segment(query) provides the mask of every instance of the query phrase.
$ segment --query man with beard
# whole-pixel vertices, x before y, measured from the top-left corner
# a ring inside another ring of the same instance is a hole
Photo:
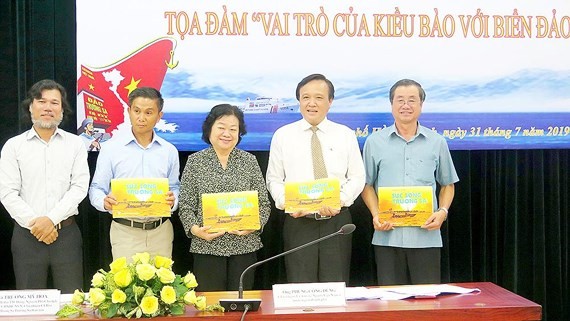
[[[89,183],[89,170],[87,162],[87,152],[80,137],[57,128],[63,119],[64,109],[66,115],[71,112],[64,87],[52,80],[41,80],[31,87],[21,107],[31,116],[33,127],[29,130],[8,140],[2,149],[0,159],[0,200],[15,222],[11,244],[16,285],[16,289],[36,289],[47,288],[48,273],[51,269],[53,285],[64,293],[71,293],[83,285],[82,258],[82,237],[74,218],[78,213],[78,205],[86,196]]]

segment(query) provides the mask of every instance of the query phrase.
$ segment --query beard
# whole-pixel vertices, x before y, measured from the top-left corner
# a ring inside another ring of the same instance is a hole
[[[59,126],[59,124],[62,122],[63,116],[61,113],[59,117],[56,116],[53,120],[49,121],[47,121],[39,119],[34,119],[32,116],[32,122],[34,126],[37,126],[42,129],[53,129]]]

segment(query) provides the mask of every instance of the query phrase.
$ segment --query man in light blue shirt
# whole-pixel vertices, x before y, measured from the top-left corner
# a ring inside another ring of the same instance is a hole
[[[395,120],[393,125],[370,135],[366,141],[363,152],[364,163],[366,172],[366,184],[361,196],[372,214],[375,231],[372,242],[375,252],[378,280],[380,285],[435,283],[441,283],[440,252],[442,245],[440,228],[446,217],[454,196],[454,183],[459,180],[445,139],[434,131],[420,125],[418,121],[425,98],[425,92],[419,83],[408,79],[404,79],[395,83],[390,90],[390,101],[392,105],[392,114]],[[386,187],[405,186],[431,186],[433,191],[434,212],[421,227],[395,227],[392,223],[379,220],[377,187]],[[436,197],[436,182],[441,186],[439,193]]]
[[[169,184],[169,190],[165,197],[173,212],[177,208],[180,183],[179,178],[179,158],[177,149],[171,144],[158,136],[154,131],[154,127],[162,117],[163,100],[159,91],[153,88],[143,87],[134,90],[129,96],[129,104],[128,113],[131,125],[131,130],[121,135],[117,135],[107,142],[98,157],[95,173],[89,191],[90,202],[99,211],[112,213],[112,206],[118,203],[110,190],[111,180],[115,178],[168,178]],[[168,218],[152,217],[134,218],[114,218],[111,225],[110,236],[113,258],[126,257],[130,259],[135,253],[148,252],[152,255],[172,257],[173,226]]]

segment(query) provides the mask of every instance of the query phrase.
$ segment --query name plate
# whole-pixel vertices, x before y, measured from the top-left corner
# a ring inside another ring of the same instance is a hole
[[[13,316],[36,315],[55,315],[60,308],[60,291],[55,289],[51,289],[47,290],[18,290],[0,291],[0,316]]]
[[[277,284],[273,285],[273,291],[274,305],[275,309],[282,308],[324,307],[345,306],[346,304],[345,292],[346,284],[343,282],[329,282],[327,283],[304,283],[282,284]]]

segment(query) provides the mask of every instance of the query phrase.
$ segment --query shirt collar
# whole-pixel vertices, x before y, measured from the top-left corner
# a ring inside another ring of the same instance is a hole
[[[323,132],[327,132],[327,129],[330,128],[330,122],[326,116],[316,127],[318,127],[319,130]],[[300,120],[300,125],[303,131],[310,130],[311,130],[312,125],[309,123],[304,119],[304,118]]]
[[[425,137],[428,134],[429,130],[429,129],[422,127],[419,121],[417,123],[417,131],[416,133],[411,140],[413,140],[419,136],[421,135]],[[391,136],[392,135],[396,135],[400,137],[402,136],[397,132],[397,131],[395,123],[394,124],[387,128],[386,128]]]
[[[431,130],[427,128],[420,125],[419,120],[418,122],[418,135],[421,135],[425,137],[428,136],[428,135]]]
[[[118,137],[120,140],[122,145],[127,145],[131,143],[134,143],[140,146],[136,140],[135,136],[132,132],[132,130],[128,130],[128,131]],[[163,145],[164,140],[156,134],[156,133],[153,129],[153,137],[151,143],[145,148],[150,148],[155,142],[159,144],[159,145]]]
[[[26,136],[26,139],[29,140],[34,138],[35,137],[36,137],[41,140],[41,138],[38,134],[33,126],[32,127],[28,132]],[[58,137],[63,137],[63,130],[58,127],[50,139],[50,140],[54,138],[52,137],[55,137],[60,136]]]

